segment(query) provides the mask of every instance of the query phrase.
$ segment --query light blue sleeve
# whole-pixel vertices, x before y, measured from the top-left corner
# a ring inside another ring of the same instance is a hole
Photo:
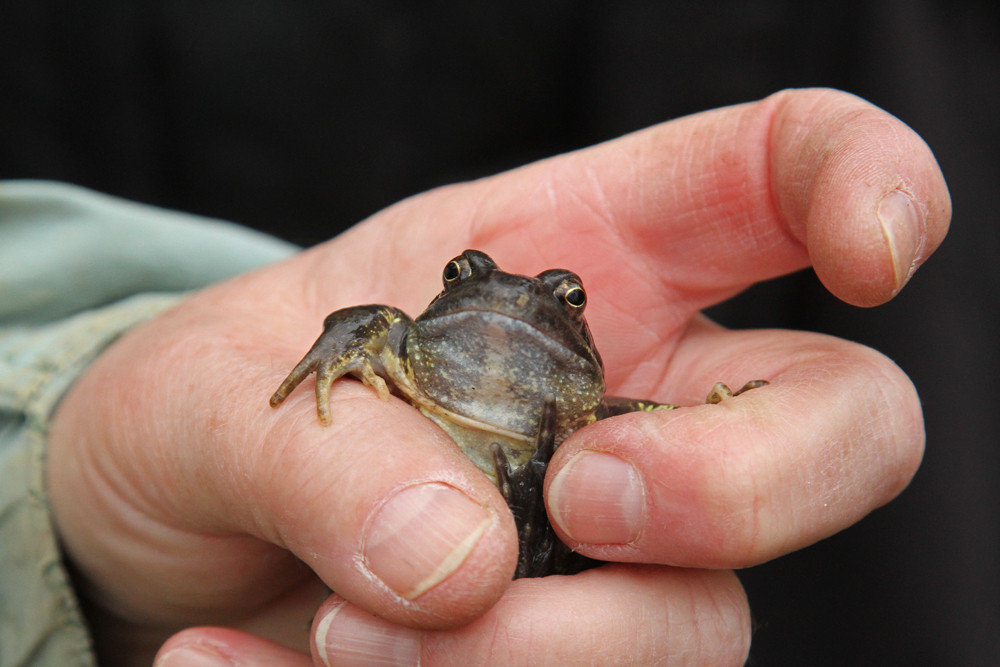
[[[0,181],[0,666],[95,665],[88,634],[54,534],[44,480],[44,465],[49,418],[66,390],[105,348],[129,328],[164,311],[183,298],[183,293],[286,257],[298,250],[294,246],[236,225],[135,204],[73,186],[46,182]]]

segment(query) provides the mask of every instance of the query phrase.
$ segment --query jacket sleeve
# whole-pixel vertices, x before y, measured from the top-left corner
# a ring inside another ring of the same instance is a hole
[[[63,394],[105,348],[131,327],[160,313],[184,298],[184,293],[291,255],[296,247],[236,225],[143,206],[68,185],[44,182],[0,181],[0,666],[95,665],[88,635],[68,573],[62,561],[50,511],[44,468],[49,421]]]

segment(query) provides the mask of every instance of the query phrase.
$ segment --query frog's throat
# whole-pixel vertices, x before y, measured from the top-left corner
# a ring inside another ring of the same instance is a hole
[[[477,419],[466,416],[424,401],[415,401],[418,408],[426,416],[437,423],[448,422],[464,429],[480,431],[491,433],[508,440],[523,442],[532,447],[534,446],[535,436],[530,436]]]
[[[516,469],[528,461],[538,445],[536,437],[501,428],[483,421],[463,416],[436,406],[429,409],[417,404],[418,409],[447,433],[463,453],[496,485],[497,479],[494,460],[491,447],[493,443],[498,444],[503,450],[512,469]],[[490,437],[483,436],[488,433]]]
[[[462,428],[493,433],[506,439],[533,444],[536,437],[508,429],[452,411],[439,405],[418,390],[412,371],[408,363],[401,363],[399,357],[392,355],[382,355],[381,359],[387,372],[396,386],[411,404],[418,408],[423,414],[437,423],[448,420]]]

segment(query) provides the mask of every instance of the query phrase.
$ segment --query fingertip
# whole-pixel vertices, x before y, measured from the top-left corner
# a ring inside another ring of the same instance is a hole
[[[392,622],[427,629],[440,629],[460,626],[481,615],[499,600],[511,582],[517,560],[517,534],[511,514],[491,483],[476,470],[476,484],[466,484],[461,478],[436,472],[436,478],[390,487],[386,498],[370,504],[349,570],[337,572],[339,579],[330,582],[330,586],[361,607]]]
[[[751,392],[714,405],[702,405],[657,413],[629,413],[589,426],[573,443],[561,445],[568,450],[583,448],[555,471],[549,499],[553,521],[561,537],[586,556],[611,561],[660,564],[684,567],[726,568],[748,564],[746,554],[757,548],[753,538],[753,470],[749,470],[757,441],[749,435],[761,429],[756,416],[762,397]]]
[[[889,251],[892,274],[892,281],[895,286],[894,295],[909,281],[922,259],[927,236],[925,216],[911,195],[903,190],[896,189],[885,195],[876,205],[876,216],[878,220]]]
[[[456,488],[437,482],[432,482],[406,487],[386,500],[369,521],[363,539],[363,559],[370,572],[406,601],[416,600],[451,576],[462,567],[495,522],[491,511]]]
[[[390,622],[355,606],[334,595],[318,612],[313,623],[312,653],[318,662],[328,667],[341,664],[420,665],[421,640],[423,633],[417,630]]]
[[[890,299],[897,294],[945,237],[951,216],[951,204],[946,182],[929,147],[913,130],[892,115],[855,96],[836,90],[810,90],[775,94],[771,141],[776,205],[793,235],[806,245],[818,277],[831,292],[852,305],[875,306]]]
[[[193,627],[179,632],[166,641],[156,655],[154,667],[253,667],[257,666],[306,667],[312,664],[308,656],[293,649],[248,633],[232,629],[219,627]]]
[[[642,478],[632,463],[611,453],[589,450],[581,450],[553,475],[547,486],[547,499],[550,516],[553,523],[562,536],[577,544],[601,544],[624,545],[633,542],[641,535],[645,522],[646,499]]]

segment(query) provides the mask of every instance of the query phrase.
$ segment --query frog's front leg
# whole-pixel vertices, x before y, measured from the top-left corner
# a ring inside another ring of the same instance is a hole
[[[633,412],[650,412],[658,410],[675,409],[680,406],[639,399],[635,399],[613,396],[605,396],[603,402],[598,411],[597,416],[598,420]]]
[[[721,382],[715,384],[706,399],[706,404],[717,404],[725,400],[741,394],[752,389],[764,386],[770,383],[765,380],[756,380],[748,382],[741,388],[734,392],[725,384]]]
[[[598,414],[599,419],[620,415],[632,412],[650,412],[658,410],[675,409],[682,406],[670,404],[657,403],[652,401],[611,396],[606,396]],[[770,384],[765,380],[756,380],[748,382],[738,390],[734,392],[725,383],[719,382],[715,384],[705,400],[706,404],[716,404],[755,388],[761,387]]]
[[[338,310],[325,317],[323,331],[312,347],[281,384],[270,399],[270,406],[277,407],[312,372],[317,372],[316,389],[317,409],[320,421],[325,427],[331,424],[329,396],[332,383],[343,376],[349,374],[361,380],[370,387],[383,399],[388,399],[387,375],[381,356],[386,349],[390,333],[400,327],[407,328],[412,322],[411,318],[399,309],[382,305],[365,305]]]

